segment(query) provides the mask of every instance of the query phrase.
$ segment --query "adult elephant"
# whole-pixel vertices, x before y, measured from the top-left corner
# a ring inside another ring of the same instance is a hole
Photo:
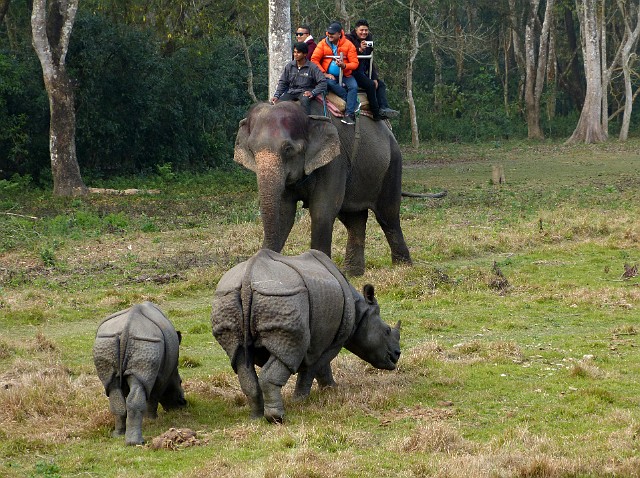
[[[390,245],[393,263],[411,263],[411,257],[402,232],[399,216],[401,198],[402,156],[395,138],[385,123],[360,115],[357,126],[341,124],[338,120],[314,115],[308,117],[300,106],[293,102],[280,102],[274,105],[263,103],[255,104],[240,124],[235,145],[234,160],[257,174],[260,208],[264,231],[263,247],[277,252],[281,251],[293,225],[298,201],[303,201],[303,207],[308,207],[311,218],[311,248],[320,250],[330,257],[333,227],[336,216],[347,227],[348,235],[344,268],[349,275],[362,275],[365,269],[364,248],[368,210],[372,210]],[[314,112],[321,113],[323,107],[316,103]]]

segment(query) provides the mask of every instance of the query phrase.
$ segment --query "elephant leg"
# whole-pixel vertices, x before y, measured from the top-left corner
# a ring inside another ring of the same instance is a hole
[[[289,370],[282,362],[272,355],[262,369],[259,378],[260,389],[262,389],[264,398],[264,416],[268,421],[276,423],[282,423],[284,419],[284,409],[281,390],[288,380],[291,374]]]
[[[367,217],[368,217],[368,210],[351,213],[340,213],[338,217],[348,230],[348,237],[344,263],[344,268],[347,274],[353,276],[360,276],[364,274],[365,268],[365,257],[364,253]]]
[[[261,418],[264,414],[264,404],[262,391],[259,384],[257,375],[253,364],[246,364],[244,349],[238,353],[237,372],[241,388],[243,392],[248,399],[251,410],[251,418],[254,419]]]
[[[135,445],[144,443],[142,435],[142,423],[144,414],[146,410],[146,394],[143,386],[132,374],[126,378],[129,385],[130,391],[126,399],[127,414],[126,421],[125,445]]]
[[[328,363],[319,369],[316,374],[316,379],[321,389],[336,386],[336,383],[333,377],[332,370],[330,361]]]
[[[400,223],[399,214],[400,205],[399,200],[386,204],[382,204],[375,212],[376,218],[385,235],[391,250],[392,262],[394,264],[402,263],[407,264],[412,263],[409,251],[404,238]]]
[[[110,389],[109,396],[109,400],[110,412],[114,415],[115,421],[115,428],[112,434],[113,437],[124,435],[126,428],[126,420],[127,412],[125,399],[123,395],[122,390],[118,388]]]

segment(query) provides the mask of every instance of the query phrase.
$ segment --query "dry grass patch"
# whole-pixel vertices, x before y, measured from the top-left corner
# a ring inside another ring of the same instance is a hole
[[[419,425],[412,433],[409,437],[403,438],[397,446],[399,451],[406,452],[439,453],[454,454],[471,452],[473,448],[472,444],[463,438],[457,429],[449,423],[439,421],[435,421]]]

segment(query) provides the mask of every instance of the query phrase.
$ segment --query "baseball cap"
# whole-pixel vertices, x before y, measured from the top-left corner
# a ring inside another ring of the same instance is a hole
[[[330,24],[327,29],[327,32],[333,34],[338,33],[342,31],[342,25],[338,22],[334,22]]]

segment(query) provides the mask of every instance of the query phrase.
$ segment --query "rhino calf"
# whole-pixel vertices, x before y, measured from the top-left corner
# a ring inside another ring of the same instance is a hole
[[[157,417],[158,402],[166,410],[185,406],[186,402],[177,367],[181,337],[172,324],[157,306],[150,302],[145,302],[109,316],[99,325],[93,349],[94,363],[99,377],[109,398],[110,411],[115,417],[115,429],[112,436],[125,435],[125,444],[132,445],[145,443],[142,436],[142,426],[143,416]]]
[[[280,422],[285,418],[281,390],[292,374],[298,374],[294,395],[302,398],[308,395],[315,379],[321,387],[335,385],[330,364],[343,347],[377,368],[394,370],[400,355],[400,322],[393,328],[381,320],[379,307],[371,284],[364,285],[362,295],[352,287],[328,256],[315,249],[294,257],[287,257],[263,248],[249,260],[239,264],[224,274],[217,286],[211,316],[213,335],[226,352],[237,375],[243,392],[249,398],[252,418],[264,417],[269,421]],[[257,364],[261,369],[259,378],[255,368]]]

